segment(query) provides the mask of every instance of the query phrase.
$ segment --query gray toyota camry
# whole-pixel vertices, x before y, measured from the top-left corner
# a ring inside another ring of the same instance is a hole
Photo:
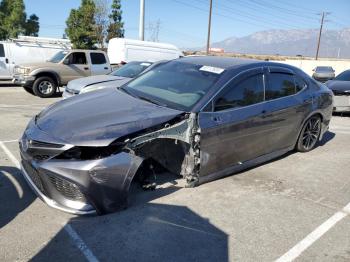
[[[145,73],[119,88],[96,91],[58,102],[45,109],[31,120],[20,141],[21,163],[24,176],[37,195],[50,206],[76,214],[103,214],[127,208],[129,187],[132,181],[139,181],[143,187],[158,182],[152,180],[153,175],[165,169],[184,178],[188,187],[193,187],[278,157],[294,149],[303,152],[312,150],[328,128],[332,113],[333,94],[327,87],[315,81],[297,68],[283,64],[251,60],[213,57],[188,57],[167,62]]]

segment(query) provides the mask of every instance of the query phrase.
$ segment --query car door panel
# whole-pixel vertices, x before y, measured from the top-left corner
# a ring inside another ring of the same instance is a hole
[[[198,119],[201,132],[201,165],[200,176],[206,176],[252,159],[265,153],[265,148],[264,137],[266,132],[270,132],[266,129],[266,120],[262,117],[264,106],[264,102],[254,103],[246,106],[241,106],[230,109],[214,112],[200,112]],[[238,87],[243,80],[258,74],[263,75],[262,68],[250,70],[231,82],[233,87]]]

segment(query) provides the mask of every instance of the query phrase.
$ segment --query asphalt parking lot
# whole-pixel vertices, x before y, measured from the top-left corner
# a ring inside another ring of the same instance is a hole
[[[17,141],[30,119],[43,108],[61,98],[40,99],[27,93],[19,87],[4,85],[0,85],[0,261],[182,261],[289,261],[295,258],[296,261],[350,261],[350,116],[334,116],[329,131],[316,149],[308,153],[292,153],[260,166],[192,189],[184,188],[182,183],[169,175],[163,178],[164,182],[154,191],[133,190],[129,208],[121,212],[98,217],[80,217],[67,214],[50,208],[35,196],[24,181],[18,167],[19,153]]]

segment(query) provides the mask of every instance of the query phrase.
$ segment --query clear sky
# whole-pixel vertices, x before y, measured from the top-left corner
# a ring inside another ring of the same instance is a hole
[[[245,36],[257,31],[272,29],[284,29],[319,28],[320,16],[316,14],[323,11],[332,12],[326,17],[325,29],[338,29],[346,27],[350,28],[350,0],[213,0],[212,35],[212,42],[219,41],[232,36]],[[209,0],[146,0],[145,23],[146,28],[145,35],[147,41],[150,35],[149,25],[160,21],[159,41],[172,43],[180,47],[192,47],[205,46],[207,31]],[[40,37],[61,37],[64,32],[65,23],[71,8],[77,8],[82,0],[24,0],[27,14],[35,13],[40,19]],[[125,24],[126,37],[138,39],[139,10],[139,0],[122,0],[123,20]]]

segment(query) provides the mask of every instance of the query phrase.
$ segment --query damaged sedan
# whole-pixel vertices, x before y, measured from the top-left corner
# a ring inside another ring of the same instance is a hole
[[[42,111],[31,120],[20,141],[21,163],[24,176],[29,184],[39,197],[49,205],[58,209],[75,214],[110,213],[127,207],[130,184],[137,179],[144,181],[160,167],[185,179],[188,187],[193,187],[267,161],[294,149],[303,152],[312,150],[328,128],[332,113],[333,94],[328,88],[312,79],[299,69],[288,65],[270,62],[217,57],[187,57],[167,62],[145,73],[119,88],[99,90],[55,103]]]

